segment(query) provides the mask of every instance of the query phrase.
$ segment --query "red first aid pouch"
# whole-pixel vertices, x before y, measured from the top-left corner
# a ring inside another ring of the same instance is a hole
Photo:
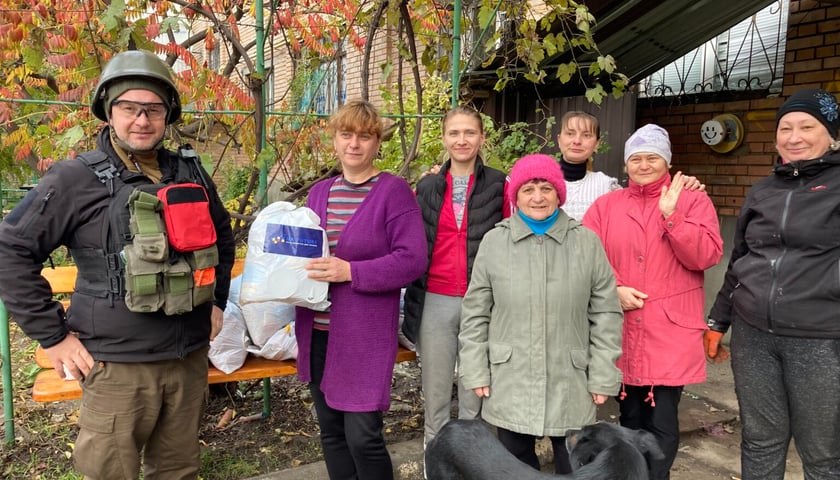
[[[190,252],[208,247],[215,244],[217,239],[215,229],[210,212],[208,196],[203,186],[193,183],[180,183],[166,186],[157,192],[157,196],[163,204],[163,212],[169,243],[178,252]]]

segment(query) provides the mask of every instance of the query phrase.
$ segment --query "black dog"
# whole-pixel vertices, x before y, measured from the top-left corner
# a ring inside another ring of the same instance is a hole
[[[446,424],[432,442],[427,445],[425,456],[426,473],[428,480],[527,480],[550,479],[605,480],[647,480],[649,475],[646,454],[652,458],[664,458],[654,436],[646,431],[628,429],[615,424],[599,423],[587,426],[578,431],[568,431],[566,443],[573,471],[571,475],[557,475],[540,472],[520,461],[501,444],[489,427],[479,420],[455,420]]]

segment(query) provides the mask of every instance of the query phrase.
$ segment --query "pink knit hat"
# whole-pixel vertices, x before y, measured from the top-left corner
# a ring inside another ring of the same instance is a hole
[[[559,203],[558,207],[564,205],[566,198],[566,188],[563,174],[558,161],[550,156],[543,154],[530,154],[523,157],[516,161],[509,175],[508,196],[508,200],[511,205],[516,205],[517,193],[521,186],[533,180],[538,179],[547,181],[553,185],[557,192]]]

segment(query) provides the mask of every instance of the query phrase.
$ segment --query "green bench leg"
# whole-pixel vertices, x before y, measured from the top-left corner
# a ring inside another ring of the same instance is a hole
[[[7,309],[0,299],[0,361],[2,361],[3,408],[5,425],[5,444],[13,444],[15,436],[14,427],[14,418],[13,389],[11,371],[11,353],[10,344],[9,321]]]
[[[270,378],[263,378],[263,405],[262,418],[266,419],[270,417],[271,403],[271,387]]]

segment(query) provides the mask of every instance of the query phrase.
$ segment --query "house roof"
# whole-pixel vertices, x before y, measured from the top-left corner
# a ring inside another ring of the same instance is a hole
[[[595,40],[601,53],[612,55],[620,72],[628,76],[632,85],[650,75],[770,4],[771,0],[583,0],[597,21],[593,31]],[[581,85],[561,84],[550,75],[540,90],[562,96],[581,94]],[[466,72],[472,84],[487,82],[496,82],[490,70],[482,72]],[[546,60],[543,66],[547,71],[553,71],[552,66],[570,61],[572,57],[569,51]],[[577,61],[585,66],[596,58],[578,55]],[[551,29],[553,34],[561,31],[558,25]]]
[[[599,48],[603,54],[611,54],[616,60],[619,70],[630,78],[631,83],[635,83],[657,71],[702,44],[774,2],[765,0],[585,0],[586,4],[598,22],[593,32]]]

